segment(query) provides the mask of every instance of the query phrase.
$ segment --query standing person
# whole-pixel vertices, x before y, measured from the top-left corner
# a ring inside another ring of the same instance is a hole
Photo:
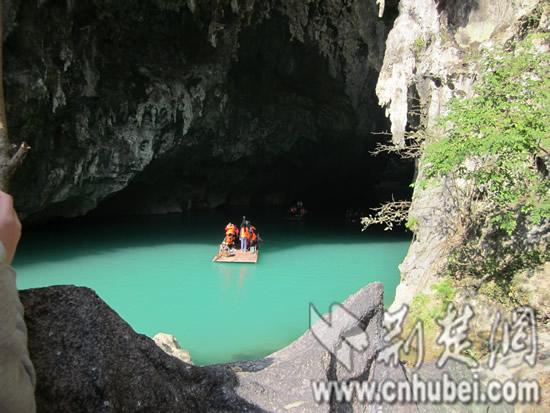
[[[15,273],[11,265],[21,234],[21,224],[13,207],[13,198],[0,190],[0,330],[0,413],[34,413],[36,408],[34,394],[34,389],[36,380],[33,366],[30,359],[27,347],[27,332],[23,316],[24,310],[17,293],[15,278]]]
[[[241,226],[240,231],[241,251],[247,251],[248,247],[248,243],[250,234],[248,228],[246,224]]]

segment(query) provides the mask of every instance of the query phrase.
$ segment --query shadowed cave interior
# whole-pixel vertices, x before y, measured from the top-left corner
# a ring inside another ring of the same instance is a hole
[[[183,209],[237,207],[256,208],[285,207],[297,200],[303,200],[311,212],[339,211],[350,208],[365,210],[391,198],[402,199],[410,197],[415,163],[392,155],[371,155],[376,143],[389,139],[383,132],[389,130],[389,124],[377,102],[374,92],[378,73],[372,71],[367,75],[370,87],[359,105],[354,105],[346,92],[345,82],[341,74],[331,72],[327,59],[321,56],[314,45],[291,40],[284,16],[276,15],[260,25],[247,28],[241,35],[237,58],[232,62],[227,79],[227,98],[220,113],[222,126],[216,131],[199,132],[202,140],[196,147],[183,149],[152,162],[127,188],[102,202],[95,213],[102,214],[131,210],[145,198],[156,200],[156,205],[175,205]],[[357,53],[369,53],[366,47]]]
[[[12,135],[28,141],[33,148],[13,184],[21,216],[38,221],[55,216],[99,215],[178,212],[190,209],[287,207],[297,200],[303,200],[310,212],[355,209],[367,210],[385,200],[409,198],[415,163],[387,155],[371,156],[377,141],[388,140],[389,124],[374,92],[378,76],[366,42],[361,42],[346,60],[339,54],[329,56],[309,34],[300,40],[291,37],[288,17],[274,10],[267,18],[253,15],[251,23],[238,26],[231,11],[225,11],[225,30],[212,45],[208,25],[185,7],[162,9],[145,2],[138,5],[128,1],[97,3],[85,1],[69,9],[64,2],[51,1],[48,8],[19,8],[18,22],[6,39],[6,81],[8,118]],[[384,20],[387,33],[396,15],[396,2],[390,2]],[[338,28],[327,25],[335,42]],[[31,185],[37,189],[36,194],[25,190]]]

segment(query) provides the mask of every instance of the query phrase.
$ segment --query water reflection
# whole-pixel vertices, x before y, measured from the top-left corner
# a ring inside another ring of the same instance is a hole
[[[235,264],[215,264],[219,271],[220,277],[223,281],[224,290],[230,289],[232,285],[236,285],[239,291],[244,289],[247,278],[251,277],[255,273],[256,269],[256,265],[246,264],[237,265]]]

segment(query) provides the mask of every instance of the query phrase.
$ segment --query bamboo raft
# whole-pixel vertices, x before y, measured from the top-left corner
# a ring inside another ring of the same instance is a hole
[[[229,255],[218,253],[212,260],[212,262],[233,263],[251,263],[256,264],[258,259],[259,251],[252,252],[236,250],[233,254]]]

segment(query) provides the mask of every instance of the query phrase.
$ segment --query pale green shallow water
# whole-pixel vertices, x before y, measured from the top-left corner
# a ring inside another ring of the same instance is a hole
[[[361,233],[359,227],[323,220],[300,223],[285,222],[267,214],[254,221],[265,241],[258,264],[217,264],[211,262],[227,221],[227,215],[213,213],[197,215],[71,221],[62,225],[43,227],[26,232],[14,263],[18,276],[18,287],[22,289],[62,284],[73,284],[92,288],[139,332],[152,336],[160,331],[174,334],[191,355],[196,365],[262,357],[290,343],[308,328],[308,306],[311,301],[324,313],[332,303],[341,301],[371,281],[383,281],[385,286],[385,303],[391,302],[399,278],[398,265],[405,255],[410,240],[410,236],[387,233]]]

